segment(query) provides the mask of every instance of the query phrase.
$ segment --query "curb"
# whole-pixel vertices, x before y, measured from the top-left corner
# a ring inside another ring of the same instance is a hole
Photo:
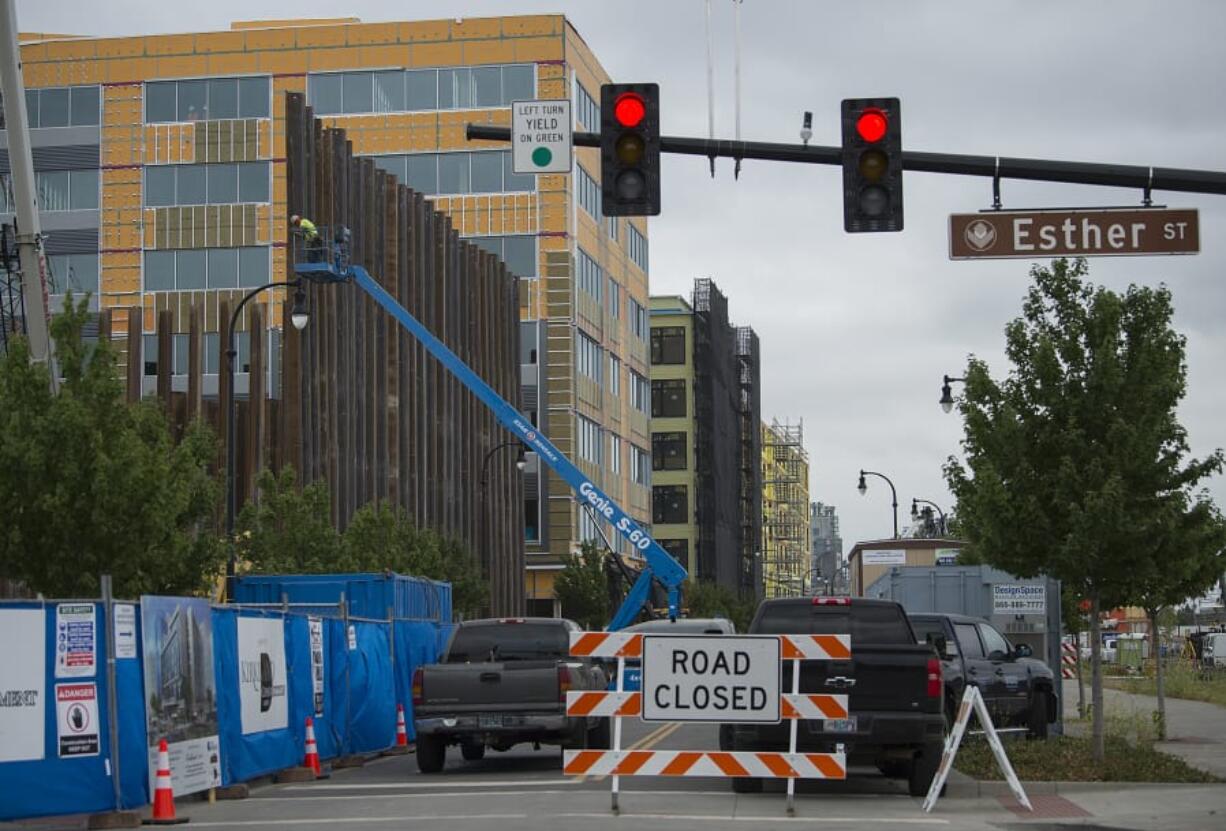
[[[1222,787],[1221,783],[1166,783],[1144,782],[1119,782],[1033,781],[1023,781],[1021,785],[1028,795],[1056,795],[1123,790],[1189,789],[1211,787]],[[1000,780],[977,780],[953,770],[947,784],[946,797],[957,798],[972,798],[1012,796],[1012,792],[1007,782]]]

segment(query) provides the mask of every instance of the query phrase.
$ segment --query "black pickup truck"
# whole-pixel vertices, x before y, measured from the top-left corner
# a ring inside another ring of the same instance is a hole
[[[419,668],[414,674],[412,688],[419,771],[434,774],[444,767],[447,745],[458,744],[465,761],[482,759],[487,747],[502,752],[519,743],[554,744],[573,749],[609,747],[609,718],[570,718],[565,714],[567,691],[604,690],[609,682],[603,669],[592,661],[569,657],[569,634],[581,628],[570,620],[543,618],[471,620],[456,627],[440,663]]]
[[[851,634],[851,660],[842,661],[801,661],[800,693],[848,694],[849,719],[800,721],[796,746],[799,752],[834,752],[841,743],[849,765],[874,765],[891,778],[906,778],[911,795],[926,795],[941,759],[945,722],[940,663],[930,645],[917,643],[910,624],[900,604],[889,601],[855,598],[790,598],[766,600],[759,606],[747,634]],[[736,724],[723,726],[730,739],[723,741],[725,749],[751,751],[787,751],[789,744],[789,722],[774,724]],[[761,779],[734,778],[731,785],[736,792],[753,792],[762,789]],[[792,661],[783,661],[781,690],[792,691]]]
[[[1030,647],[1022,643],[1015,647],[989,623],[981,619],[954,614],[916,613],[909,616],[918,641],[932,645],[941,657],[946,699],[946,711],[953,713],[967,683],[977,685],[996,727],[1025,727],[1032,738],[1047,738],[1049,723],[1056,721],[1059,703],[1053,671],[1043,662],[1032,658]]]

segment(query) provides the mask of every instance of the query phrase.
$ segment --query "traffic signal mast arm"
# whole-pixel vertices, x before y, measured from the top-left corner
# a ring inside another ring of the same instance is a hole
[[[634,622],[649,596],[653,577],[667,589],[670,618],[676,619],[679,611],[680,588],[687,575],[686,569],[664,549],[616,503],[596,485],[520,412],[502,397],[454,353],[406,310],[359,265],[346,265],[339,259],[334,263],[300,262],[295,264],[295,271],[302,276],[338,282],[351,279],[410,333],[450,372],[454,375],[493,413],[500,423],[573,488],[581,500],[612,525],[644,557],[646,566],[608,626],[609,631],[620,629]]]
[[[1169,191],[1226,195],[1226,172],[1052,160],[936,153],[903,150],[902,159],[903,170],[1006,179],[1042,181]],[[759,142],[743,142],[672,136],[661,136],[659,150],[663,153],[816,164],[843,165],[842,148],[836,147]],[[489,125],[467,124],[468,140],[511,141],[510,128]],[[600,133],[574,132],[574,146],[600,147]]]

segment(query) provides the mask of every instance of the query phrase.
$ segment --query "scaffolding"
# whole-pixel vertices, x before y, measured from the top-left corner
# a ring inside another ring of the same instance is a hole
[[[764,588],[767,597],[798,595],[809,591],[811,548],[809,520],[808,455],[803,446],[803,419],[794,424],[773,419],[770,425],[762,424],[763,526],[763,542],[762,551]]]
[[[0,227],[0,353],[7,354],[12,338],[18,335],[25,335],[25,318],[21,274],[14,243],[15,235],[13,225],[5,224]]]

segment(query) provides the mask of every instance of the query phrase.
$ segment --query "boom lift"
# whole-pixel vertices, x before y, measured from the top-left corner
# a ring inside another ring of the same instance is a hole
[[[324,261],[295,261],[295,272],[302,277],[318,282],[353,282],[390,314],[475,395],[515,437],[537,453],[540,459],[572,487],[579,496],[597,515],[611,524],[644,557],[645,567],[608,625],[609,632],[632,624],[648,599],[654,578],[667,590],[669,619],[677,619],[680,605],[680,586],[687,576],[687,570],[664,549],[615,502],[596,485],[520,412],[502,397],[377,283],[363,267],[350,262],[345,243],[330,243],[329,257],[307,257]],[[327,230],[320,228],[324,241],[332,238]]]

